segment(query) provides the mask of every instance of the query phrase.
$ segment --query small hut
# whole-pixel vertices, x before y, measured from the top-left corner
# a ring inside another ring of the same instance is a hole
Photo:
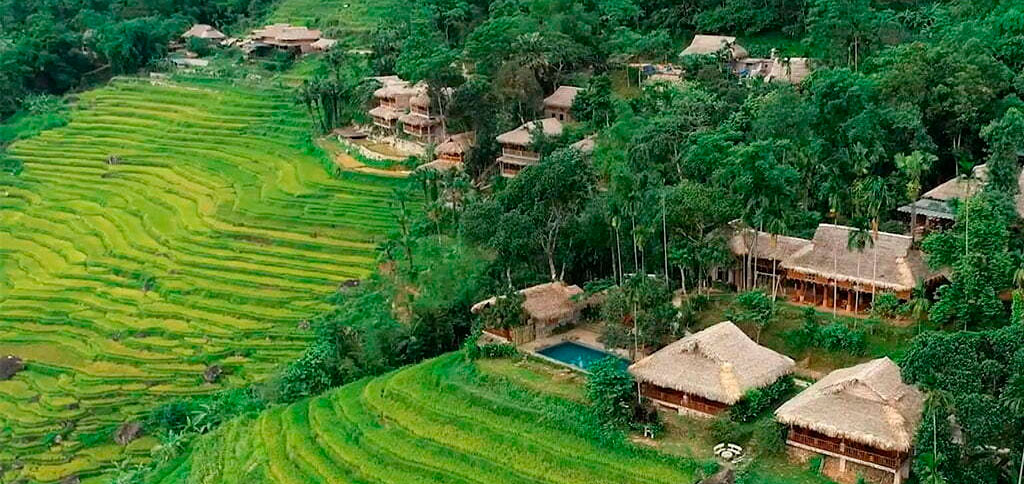
[[[707,35],[697,34],[693,39],[691,43],[685,48],[681,54],[682,56],[691,55],[713,55],[725,49],[729,51],[731,58],[735,60],[742,59],[749,57],[748,51],[740,45],[736,44],[736,38],[731,36]]]
[[[916,212],[917,219],[914,225],[919,235],[935,230],[947,228],[955,222],[955,214],[951,204],[952,199],[966,200],[981,191],[987,181],[987,165],[983,164],[975,167],[971,178],[959,176],[946,181],[923,194],[921,198],[913,203],[899,208],[900,212],[911,216]],[[1018,182],[1022,190],[1016,200],[1017,213],[1024,217],[1024,171],[1022,171]]]
[[[429,143],[444,138],[444,130],[443,117],[437,114],[432,107],[432,101],[429,94],[429,88],[422,84],[414,88],[415,94],[409,99],[409,112],[403,115],[399,119],[403,126],[403,132],[419,141]]]
[[[465,132],[449,136],[440,144],[436,147],[435,152],[437,158],[433,161],[416,168],[420,170],[432,169],[441,172],[447,172],[454,169],[461,170],[465,161],[475,144],[475,132]]]
[[[907,477],[914,436],[922,414],[923,396],[917,387],[903,383],[900,368],[887,358],[881,358],[849,368],[834,371],[781,406],[775,413],[779,421],[789,427],[787,444],[793,448],[837,459],[839,472],[846,475],[848,463],[853,463],[861,474],[873,470],[899,484]]]
[[[410,109],[410,102],[416,91],[405,81],[395,76],[373,78],[381,83],[382,87],[373,92],[373,96],[377,105],[369,111],[374,125],[386,131],[394,131],[397,127],[397,121]]]
[[[546,337],[559,326],[576,322],[585,303],[577,299],[584,292],[580,287],[559,281],[532,286],[517,292],[524,296],[523,309],[529,321],[523,328],[507,329],[489,329],[488,332],[507,339],[516,344],[520,344]],[[497,302],[496,296],[473,305],[471,311],[476,315]]]
[[[502,147],[502,154],[497,160],[501,168],[502,175],[508,177],[515,177],[523,168],[538,164],[541,156],[533,147],[533,139],[534,133],[540,132],[549,137],[556,137],[561,135],[563,131],[563,123],[556,118],[548,118],[524,124],[514,130],[499,135],[496,139]]]
[[[8,380],[25,368],[23,360],[13,355],[7,355],[0,358],[0,381]]]
[[[741,400],[747,391],[768,386],[793,371],[794,360],[757,344],[733,323],[725,321],[679,340],[633,364],[629,369],[641,386],[641,393],[660,405],[698,416],[713,416],[727,409]]]
[[[559,86],[552,94],[543,100],[544,113],[546,117],[557,119],[562,122],[574,122],[571,110],[576,97],[582,89],[578,87],[570,86]]]
[[[253,31],[242,46],[244,51],[251,53],[264,49],[288,50],[300,54],[306,54],[317,50],[314,44],[322,38],[322,31],[300,26],[296,26],[282,23],[269,25]]]

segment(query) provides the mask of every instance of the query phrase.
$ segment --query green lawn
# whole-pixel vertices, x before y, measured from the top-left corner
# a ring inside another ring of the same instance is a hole
[[[189,456],[164,468],[152,482],[256,483],[269,482],[305,484],[316,483],[527,483],[590,484],[599,482],[632,483],[690,483],[696,480],[694,461],[668,456],[618,440],[602,443],[593,437],[596,424],[578,404],[525,390],[515,382],[489,374],[483,375],[457,352],[374,379],[360,381],[290,406],[272,409],[256,418],[235,421],[200,439]]]
[[[25,466],[14,475],[51,483],[71,474],[94,477],[128,454],[146,455],[153,441],[123,449],[109,443],[86,449],[78,440],[81,435],[107,430],[171,398],[209,392],[259,379],[302,351],[311,335],[298,324],[326,308],[325,298],[345,279],[366,277],[375,267],[376,247],[395,221],[389,197],[404,180],[348,174],[333,179],[324,168],[329,162],[309,143],[310,121],[287,89],[270,82],[248,85],[198,77],[178,80],[120,79],[103,88],[82,94],[69,124],[14,143],[7,153],[25,163],[21,176],[0,175],[0,355],[13,354],[28,360],[28,369],[13,380],[0,383],[0,463],[19,459]],[[229,375],[219,384],[203,384],[201,374],[208,364],[221,364]],[[61,431],[63,443],[55,443],[54,434]]]
[[[407,20],[415,13],[406,0],[281,0],[270,18],[271,22],[280,22],[326,29],[327,33],[353,45],[365,47],[369,44],[369,34],[378,23],[388,24]]]

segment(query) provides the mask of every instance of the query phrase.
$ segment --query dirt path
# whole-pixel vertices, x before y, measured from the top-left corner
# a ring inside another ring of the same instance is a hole
[[[389,170],[368,166],[339,149],[331,143],[326,142],[322,139],[318,139],[316,142],[318,146],[325,150],[329,155],[336,165],[347,171],[397,178],[404,178],[409,176],[411,172],[407,170]]]

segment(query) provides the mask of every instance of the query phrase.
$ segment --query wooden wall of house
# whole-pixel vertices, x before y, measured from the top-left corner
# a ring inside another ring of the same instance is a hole
[[[728,409],[729,405],[677,390],[662,387],[647,383],[641,383],[641,393],[645,396],[651,399],[683,407],[710,415],[716,415]]]

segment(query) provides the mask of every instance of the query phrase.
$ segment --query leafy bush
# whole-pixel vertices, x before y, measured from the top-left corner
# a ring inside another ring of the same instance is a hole
[[[751,432],[749,428],[732,419],[728,414],[722,414],[714,419],[710,426],[710,433],[716,442],[744,444],[750,437]]]
[[[793,380],[791,376],[784,376],[764,388],[750,390],[745,394],[744,398],[730,409],[729,414],[732,419],[738,422],[748,423],[757,419],[775,407],[792,394],[793,390]]]
[[[871,313],[876,316],[891,319],[899,316],[902,308],[902,302],[895,294],[886,292],[876,295],[872,304]]]
[[[759,340],[761,332],[769,326],[774,320],[777,312],[777,308],[775,302],[765,293],[761,291],[751,291],[742,294],[736,298],[736,304],[740,311],[731,311],[730,317],[736,322],[749,322],[755,324],[757,328],[757,334],[755,339]]]
[[[174,400],[156,408],[150,414],[147,420],[147,426],[170,432],[180,432],[188,426],[190,415],[194,408],[192,402],[185,400]]]
[[[781,453],[785,450],[785,441],[784,434],[786,430],[784,426],[780,425],[775,419],[770,417],[759,420],[755,423],[752,435],[752,443],[758,452],[764,455],[777,455]]]
[[[784,336],[789,343],[799,351],[802,351],[815,346],[821,326],[818,321],[817,312],[814,308],[809,307],[805,307],[802,311],[803,324],[800,328],[786,332]]]
[[[519,352],[515,345],[507,343],[492,343],[479,346],[479,356],[482,358],[510,358],[519,355]]]
[[[585,386],[586,394],[592,405],[592,409],[605,426],[612,427],[624,427],[628,425],[634,415],[635,395],[635,383],[633,377],[622,367],[621,360],[615,357],[610,356],[597,362],[590,367]]]
[[[836,322],[819,329],[816,341],[817,346],[828,351],[835,352],[846,352],[853,355],[862,355],[866,351],[867,343],[865,331],[852,330],[842,323]]]

